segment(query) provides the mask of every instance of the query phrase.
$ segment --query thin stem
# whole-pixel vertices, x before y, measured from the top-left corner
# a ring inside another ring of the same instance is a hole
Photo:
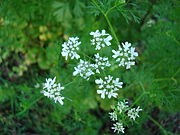
[[[152,80],[156,82],[162,81],[164,81],[173,80],[171,78],[160,78]]]
[[[122,5],[122,3],[117,3],[119,4],[115,5],[106,11],[108,12],[104,13],[107,15],[114,9],[120,5]]]
[[[134,105],[141,100],[142,97],[146,94],[148,93],[146,92],[144,87],[142,83],[143,82],[139,82],[139,84],[143,92],[142,93],[135,101],[132,105],[133,106]]]
[[[77,75],[74,80],[64,85],[64,87],[66,87],[71,84],[75,82],[78,77]]]
[[[175,77],[180,71],[180,67],[174,74],[172,77],[172,78]]]
[[[94,59],[82,52],[80,52],[81,54],[90,59],[93,61],[96,61]]]
[[[35,100],[26,108],[22,111],[16,114],[18,116],[22,115],[24,113],[32,107],[32,105],[33,105],[39,101],[39,100],[45,96],[42,95],[40,96]]]
[[[173,36],[169,34],[171,33],[167,32],[166,31],[166,35],[172,39],[173,41],[177,43],[177,45],[179,45],[180,47],[180,42]]]
[[[119,41],[114,30],[110,21],[107,15],[105,14],[103,14],[110,28],[111,32],[115,39],[118,45],[119,45]]]
[[[161,124],[150,116],[147,117],[156,125],[161,129],[164,134],[164,135],[168,135],[168,133],[161,125]]]
[[[142,90],[143,90],[144,94],[145,93],[145,89],[142,83],[143,82],[139,82],[140,85]]]
[[[145,95],[144,91],[135,101],[132,105],[133,106],[138,102],[142,99],[141,98]]]
[[[110,30],[118,45],[119,45],[119,41],[115,32],[109,19],[107,15],[107,12],[105,13],[96,2],[97,1],[93,0],[92,1],[97,8],[98,8],[105,18],[110,28]]]

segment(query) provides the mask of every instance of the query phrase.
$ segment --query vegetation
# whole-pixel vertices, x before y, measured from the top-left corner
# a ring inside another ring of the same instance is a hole
[[[106,135],[117,134],[112,130],[113,122],[109,117],[109,112],[116,111],[116,103],[124,100],[128,101],[129,106],[136,108],[139,106],[143,110],[139,113],[139,117],[134,121],[128,121],[124,115],[120,115],[126,124],[124,134],[135,135],[143,134],[150,135],[176,135],[180,134],[180,89],[179,85],[180,79],[180,65],[179,61],[180,55],[180,38],[179,33],[180,29],[179,25],[180,21],[180,2],[176,0],[90,0],[2,0],[0,3],[0,134],[5,135],[17,134],[18,135],[34,134],[61,135]],[[82,43],[79,52],[81,57],[92,62],[96,51],[90,41],[92,37],[89,33],[98,30],[104,30],[112,36],[111,46],[100,50],[100,54],[112,59],[112,50],[117,50],[119,44],[129,41],[139,54],[136,60],[136,64],[129,69],[121,68],[110,59],[111,67],[105,69],[103,73],[91,77],[88,81],[79,76],[73,76],[74,69],[77,65],[79,61],[70,59],[66,60],[61,54],[62,50],[62,44],[68,41],[69,37],[78,37]],[[118,98],[108,98],[102,99],[97,92],[98,87],[95,81],[98,78],[103,78],[109,74],[115,78],[119,78],[123,83],[123,87],[118,92]],[[56,82],[60,82],[65,87],[62,94],[65,97],[63,105],[56,103],[42,94],[43,86],[42,84],[46,82],[45,78],[53,78],[56,76]]]

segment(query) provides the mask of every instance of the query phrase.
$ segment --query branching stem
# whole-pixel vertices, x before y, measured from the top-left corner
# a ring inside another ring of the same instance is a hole
[[[116,42],[119,46],[119,41],[115,32],[114,28],[113,28],[111,23],[108,17],[108,13],[117,6],[111,8],[105,13],[97,3],[95,0],[92,0],[93,3],[99,10],[103,15],[105,18],[109,26],[111,32],[116,41]]]

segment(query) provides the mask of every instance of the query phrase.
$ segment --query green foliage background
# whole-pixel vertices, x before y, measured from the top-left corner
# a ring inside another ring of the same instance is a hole
[[[108,114],[111,110],[110,106],[115,103],[115,100],[102,100],[96,93],[96,87],[93,80],[88,81],[72,76],[73,68],[76,64],[74,61],[67,61],[60,55],[61,49],[61,44],[71,36],[79,36],[83,44],[81,50],[91,57],[94,52],[90,45],[89,40],[90,38],[89,33],[97,29],[105,29],[113,35],[107,22],[102,13],[94,6],[92,1],[80,0],[2,0],[0,3],[0,134],[4,135],[9,134],[16,134],[21,135],[25,134],[74,135],[107,135],[114,134],[111,128],[112,124],[108,118]],[[125,83],[124,89],[119,92],[120,98],[125,98],[132,102],[137,101],[143,110],[137,124],[130,125],[126,130],[124,134],[135,135],[144,134],[148,135],[173,134],[180,134],[180,113],[180,91],[179,87],[180,67],[180,38],[179,34],[180,30],[180,2],[176,0],[128,0],[127,4],[118,6],[112,9],[108,16],[111,23],[120,42],[128,41],[133,43],[139,53],[137,64],[132,69],[127,71],[114,67],[108,72],[116,77],[120,77]],[[66,87],[63,94],[71,99],[66,99],[64,106],[59,105],[43,96],[40,92],[42,88],[34,87],[37,83],[42,84],[46,78],[57,76],[58,81],[64,84],[73,83]],[[124,0],[96,0],[104,12],[112,8],[115,3],[124,3]],[[111,50],[106,49],[103,53],[110,55]],[[111,48],[116,48],[117,44],[115,40]],[[144,92],[143,98],[137,100],[139,96]]]

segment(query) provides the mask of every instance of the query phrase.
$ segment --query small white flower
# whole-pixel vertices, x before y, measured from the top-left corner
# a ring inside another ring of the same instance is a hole
[[[125,100],[123,101],[118,102],[117,107],[117,109],[121,114],[123,110],[124,111],[128,110],[129,106],[128,107],[128,102],[126,102]]]
[[[127,114],[128,114],[129,118],[135,120],[138,116],[139,118],[139,114],[138,113],[143,110],[139,108],[141,107],[138,106],[137,108],[133,108],[129,110]]]
[[[135,57],[139,56],[138,55],[138,54],[139,53],[135,52],[135,48],[133,47],[131,47],[131,43],[125,42],[126,43],[122,43],[122,48],[119,44],[118,48],[120,48],[116,51],[117,50],[112,50],[112,51],[114,54],[112,57],[116,59],[116,62],[119,62],[119,66],[123,66],[127,68],[125,69],[129,69],[132,65],[135,65]]]
[[[74,76],[78,75],[78,74],[85,79],[89,80],[90,76],[95,74],[93,71],[94,67],[93,66],[95,65],[88,63],[90,62],[86,61],[80,59],[80,61],[77,67],[74,67],[75,71],[73,73]]]
[[[104,31],[103,29],[101,33],[99,30],[94,31],[96,32],[92,32],[89,34],[93,36],[93,39],[91,39],[91,45],[95,45],[97,47],[94,49],[99,50],[104,47],[106,46],[110,46],[111,44],[110,40],[111,41],[112,40],[112,36],[110,34],[106,33],[105,29]]]
[[[51,78],[46,79],[46,82],[44,84],[43,90],[40,92],[49,98],[53,99],[55,102],[55,103],[58,102],[62,105],[63,105],[63,101],[64,97],[62,97],[60,92],[65,88],[63,87],[62,87],[60,83],[56,83],[55,80],[56,82],[56,78],[55,76],[52,80]]]
[[[96,91],[98,92],[96,93],[101,94],[101,98],[103,98],[104,100],[106,94],[108,96],[108,98],[115,97],[115,98],[119,95],[115,92],[119,90],[119,88],[122,88],[123,83],[121,82],[119,82],[119,78],[117,78],[114,80],[113,81],[113,77],[109,75],[110,76],[105,77],[103,81],[100,77],[100,79],[96,79],[95,82],[97,85],[98,83],[99,90]]]
[[[109,115],[111,116],[109,116],[112,121],[117,121],[117,116],[116,112],[110,112]]]
[[[99,69],[103,69],[102,70],[106,68],[104,67],[110,67],[111,65],[109,62],[107,57],[102,57],[98,54],[100,53],[98,53],[94,55],[95,57],[95,62],[94,67],[96,71],[94,72],[99,73],[100,73]]]
[[[116,123],[112,125],[115,127],[110,128],[114,130],[115,133],[116,131],[119,135],[120,132],[124,133],[124,129],[126,128],[124,128],[122,123],[118,122],[116,122]]]
[[[63,48],[61,53],[63,57],[64,56],[67,61],[68,57],[70,57],[72,59],[76,58],[77,59],[81,58],[80,57],[77,53],[78,49],[79,51],[79,45],[82,43],[78,41],[80,39],[77,37],[70,37],[68,41],[63,43],[62,46]]]

